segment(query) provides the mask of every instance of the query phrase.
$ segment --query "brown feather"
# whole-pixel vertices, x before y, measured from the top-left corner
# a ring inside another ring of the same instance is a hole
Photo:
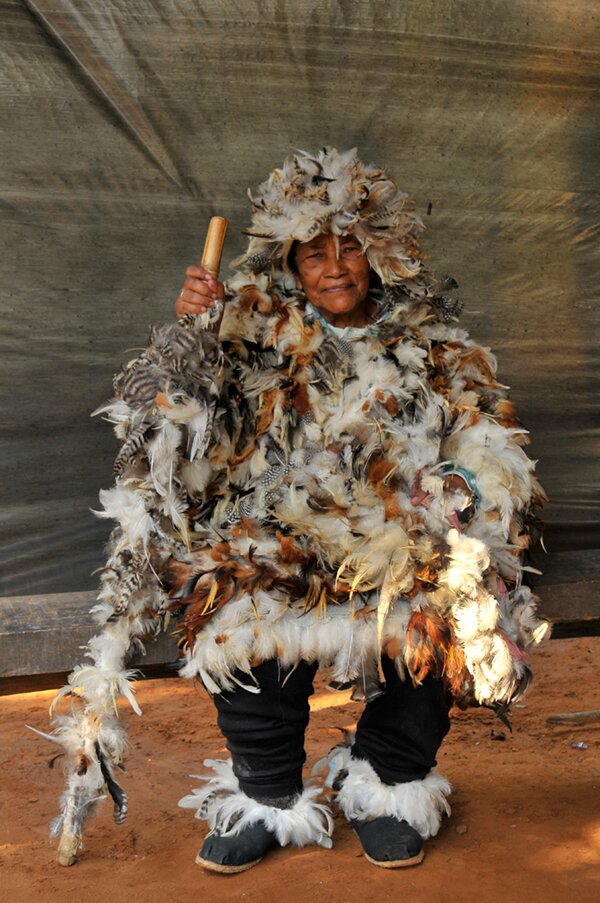
[[[280,391],[277,387],[266,390],[262,395],[260,400],[259,417],[256,429],[256,437],[258,438],[266,432],[272,423],[273,417],[273,413]]]
[[[421,683],[429,673],[441,679],[454,695],[460,696],[466,679],[468,675],[462,651],[458,645],[451,626],[434,610],[413,611],[406,633],[406,660],[409,673],[416,684]]]

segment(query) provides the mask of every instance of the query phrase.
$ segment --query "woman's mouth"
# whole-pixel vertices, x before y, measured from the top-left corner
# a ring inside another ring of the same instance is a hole
[[[325,293],[335,293],[348,291],[352,286],[348,284],[344,284],[342,285],[338,285],[330,287],[324,290]]]

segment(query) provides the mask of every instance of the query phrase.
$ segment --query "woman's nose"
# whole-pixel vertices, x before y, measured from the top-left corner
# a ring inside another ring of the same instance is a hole
[[[336,277],[346,272],[346,268],[342,257],[338,256],[333,249],[327,256],[327,262],[326,275]]]

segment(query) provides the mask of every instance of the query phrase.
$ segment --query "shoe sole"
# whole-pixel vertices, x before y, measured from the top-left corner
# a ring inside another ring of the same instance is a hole
[[[366,853],[364,853],[366,859],[373,864],[379,867],[388,869],[409,867],[417,865],[423,861],[424,857],[424,850],[421,850],[417,855],[409,859],[390,861],[379,861],[372,858]]]
[[[239,865],[228,865],[216,863],[210,860],[202,858],[199,852],[196,857],[195,862],[210,871],[221,874],[237,874],[245,871],[253,867],[262,861],[262,857],[252,861]]]

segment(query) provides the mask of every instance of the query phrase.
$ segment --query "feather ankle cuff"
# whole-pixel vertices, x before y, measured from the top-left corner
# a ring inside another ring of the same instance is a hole
[[[407,822],[425,839],[434,836],[438,833],[443,815],[449,815],[451,810],[447,798],[451,792],[451,786],[445,778],[435,772],[430,772],[424,779],[390,785],[383,783],[368,761],[352,758],[350,747],[335,747],[328,756],[330,768],[326,783],[339,789],[335,799],[348,820],[364,821],[382,816],[391,816]]]
[[[261,823],[275,835],[280,845],[304,846],[313,843],[329,848],[332,844],[333,819],[329,807],[317,800],[322,788],[313,785],[304,789],[290,808],[283,809],[262,803],[246,795],[241,789],[232,768],[231,760],[217,760],[208,759],[203,762],[214,771],[214,776],[204,775],[191,775],[207,783],[204,787],[196,789],[179,801],[179,807],[196,809],[195,817],[207,821],[211,829],[225,836],[234,836],[256,823]]]

